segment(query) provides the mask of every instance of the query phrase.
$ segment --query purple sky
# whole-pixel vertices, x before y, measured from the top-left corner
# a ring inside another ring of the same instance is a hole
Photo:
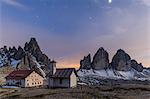
[[[0,3],[0,47],[5,45],[12,46],[17,46],[19,45],[24,46],[25,42],[30,40],[31,37],[35,37],[39,43],[40,46],[43,52],[49,56],[52,60],[54,58],[58,63],[58,67],[78,67],[80,59],[82,59],[85,54],[92,53],[92,57],[99,47],[104,47],[110,54],[110,60],[119,48],[124,49],[132,58],[137,60],[138,62],[142,62],[144,66],[150,66],[150,19],[150,0],[112,0],[111,4],[108,3],[108,0],[35,0],[17,0],[1,0]]]

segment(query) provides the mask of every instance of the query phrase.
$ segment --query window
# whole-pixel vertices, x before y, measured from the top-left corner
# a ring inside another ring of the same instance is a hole
[[[62,79],[60,79],[60,84],[62,84]]]
[[[31,84],[34,85],[34,83]]]
[[[27,83],[27,86],[29,86],[29,83]]]
[[[36,81],[35,84],[36,86]]]

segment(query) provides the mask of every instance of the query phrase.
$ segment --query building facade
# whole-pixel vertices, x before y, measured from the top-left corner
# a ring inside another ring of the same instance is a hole
[[[43,84],[44,79],[41,75],[36,72],[32,70],[18,70],[11,72],[8,76],[4,77],[6,78],[6,83],[7,85],[11,85],[21,87],[33,87],[42,86]]]
[[[77,76],[76,72],[74,68],[64,68],[62,69],[56,69],[56,72],[54,74],[49,77],[49,87],[54,88],[65,88],[76,87],[77,85]]]

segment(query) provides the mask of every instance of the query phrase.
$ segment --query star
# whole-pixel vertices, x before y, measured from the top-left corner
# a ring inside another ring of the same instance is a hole
[[[112,3],[112,0],[108,0],[109,3]]]
[[[34,16],[38,19],[39,19],[39,15]]]
[[[94,18],[90,16],[89,19],[90,20],[92,20]]]

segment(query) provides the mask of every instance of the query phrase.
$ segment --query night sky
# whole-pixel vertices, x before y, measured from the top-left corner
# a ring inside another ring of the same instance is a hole
[[[109,52],[110,56],[110,60],[117,50],[121,48],[125,50],[134,59],[141,63],[145,66],[150,66],[150,4],[150,0],[112,0],[112,3],[109,3],[110,0],[0,0],[0,47],[5,45],[10,46],[16,46],[20,45],[23,47],[25,42],[29,41],[31,37],[35,37],[40,45],[42,51],[52,59],[56,59],[58,67],[78,67],[80,61],[84,56],[90,53],[93,55],[99,47],[103,47]]]

